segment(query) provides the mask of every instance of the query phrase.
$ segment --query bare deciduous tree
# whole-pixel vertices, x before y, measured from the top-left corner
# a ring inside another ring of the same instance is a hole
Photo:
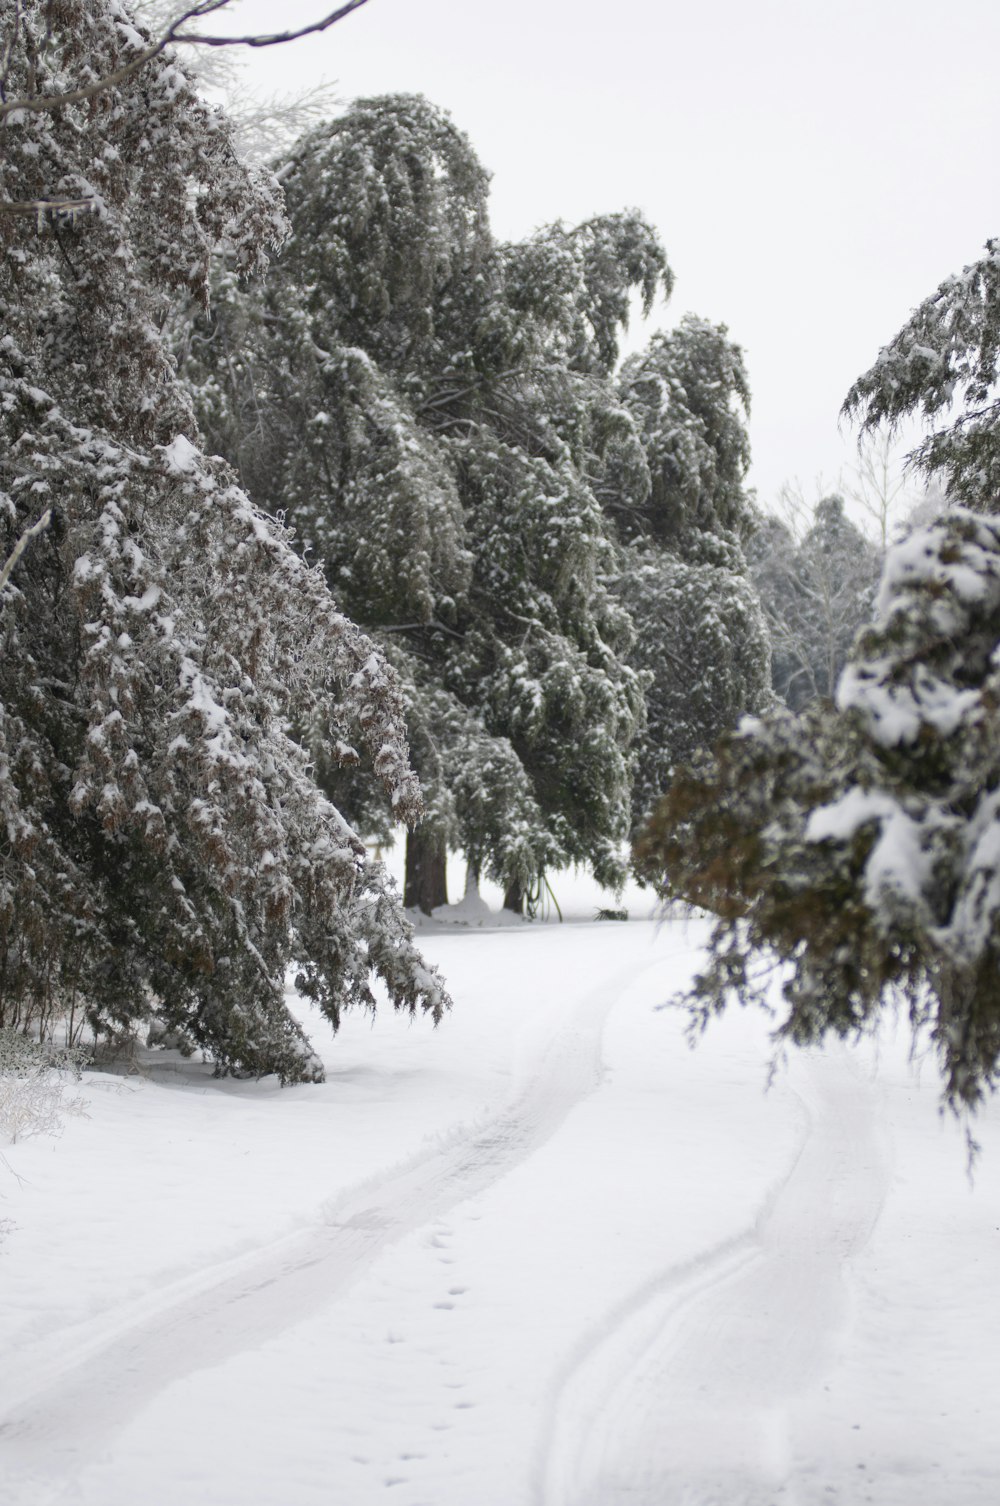
[[[846,515],[842,498],[836,494],[820,497],[811,508],[797,486],[785,485],[780,496],[780,516],[765,515],[748,548],[752,577],[761,599],[771,635],[773,687],[777,694],[794,710],[800,710],[814,700],[831,698],[856,632],[870,617],[883,553]]]
[[[841,483],[841,489],[849,500],[862,512],[873,527],[876,541],[883,554],[888,546],[894,525],[899,525],[920,502],[924,488],[912,478],[896,437],[890,429],[883,427],[860,436],[857,450],[858,460],[851,470],[849,479]]]

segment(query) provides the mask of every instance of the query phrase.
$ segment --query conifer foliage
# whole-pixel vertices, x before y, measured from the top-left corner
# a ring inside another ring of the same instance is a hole
[[[630,743],[643,714],[641,679],[626,663],[632,624],[607,587],[616,553],[604,509],[644,468],[633,421],[614,391],[612,375],[633,289],[648,306],[671,279],[654,233],[635,213],[603,216],[573,229],[554,224],[518,245],[498,244],[488,225],[486,172],[448,116],[419,97],[393,96],[357,102],[339,119],[307,135],[278,169],[293,228],[264,286],[245,290],[227,273],[216,295],[213,321],[197,324],[187,341],[184,363],[211,443],[231,457],[256,497],[286,511],[303,547],[322,560],[338,600],[382,643],[403,684],[414,758],[429,814],[409,843],[407,900],[429,909],[443,900],[444,851],[461,850],[472,868],[502,882],[514,906],[554,866],[578,861],[612,884],[622,876],[620,845],[629,825]],[[332,782],[360,824],[376,829],[381,818],[367,791],[346,788],[340,775]]]
[[[1000,546],[994,458],[1000,451],[996,382],[996,246],[991,242],[987,259],[939,287],[853,387],[846,405],[871,425],[915,411],[938,416],[961,388],[966,407],[917,452],[924,469],[944,471],[954,492],[975,507],[953,508],[888,551],[873,624],[858,636],[840,679],[835,706],[815,704],[799,717],[783,710],[764,715],[725,739],[713,760],[678,780],[658,807],[642,842],[642,859],[667,894],[703,905],[718,916],[708,967],[690,997],[703,1019],[733,999],[768,998],[760,967],[776,960],[786,965],[779,1035],[799,1044],[862,1030],[893,999],[902,1001],[915,1028],[929,1033],[942,1064],[944,1096],[956,1110],[973,1108],[1000,1084],[1000,724]]]
[[[1000,396],[996,393],[1000,371],[1000,238],[987,241],[984,256],[944,282],[920,305],[848,393],[843,412],[862,421],[865,432],[875,432],[880,424],[893,425],[906,415],[920,415],[933,428],[913,455],[923,472],[940,477],[949,495],[979,511],[1000,494]]]
[[[25,1023],[78,1004],[100,1031],[128,1028],[152,1014],[211,1052],[220,1069],[315,1079],[322,1069],[283,1000],[287,966],[298,964],[301,986],[335,1023],[344,1004],[373,1004],[371,974],[381,976],[395,1005],[439,1013],[446,1002],[439,979],[421,963],[382,870],[314,782],[306,754],[287,732],[292,720],[322,726],[334,759],[353,763],[365,749],[397,819],[415,819],[421,798],[408,764],[399,687],[383,656],[335,607],[321,573],[304,565],[283,529],[250,502],[226,464],[204,456],[195,419],[160,332],[181,299],[205,300],[211,252],[224,239],[237,275],[258,271],[285,227],[277,184],[239,164],[225,120],[198,100],[179,65],[161,52],[119,83],[77,103],[7,114],[0,129],[0,533],[3,557],[45,508],[52,522],[26,549],[0,599],[0,1024]],[[64,92],[119,72],[149,44],[118,0],[24,0],[0,21],[5,97]],[[71,214],[43,206],[70,199],[85,205]]]

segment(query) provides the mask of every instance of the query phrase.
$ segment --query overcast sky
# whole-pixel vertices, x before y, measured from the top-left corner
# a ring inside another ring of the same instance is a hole
[[[996,0],[705,0],[701,1],[608,0],[370,0],[323,36],[257,54],[249,66],[266,87],[296,88],[325,76],[343,99],[395,91],[420,92],[449,109],[493,174],[492,217],[497,234],[513,239],[554,218],[574,223],[595,213],[636,206],[658,227],[677,280],[671,304],[653,314],[650,330],[690,310],[725,324],[745,350],[752,390],[753,481],[765,503],[795,476],[810,494],[818,476],[830,483],[853,461],[853,436],[838,430],[838,409],[848,387],[919,301],[972,258],[1000,225],[995,208],[1000,130],[1000,3]],[[242,0],[235,19],[267,28],[290,26],[323,13],[325,0]]]

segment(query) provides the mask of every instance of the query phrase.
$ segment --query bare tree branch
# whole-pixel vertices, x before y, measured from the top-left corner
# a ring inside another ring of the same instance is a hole
[[[230,46],[263,47],[284,44],[327,29],[365,4],[368,0],[349,0],[317,21],[293,31],[232,37],[210,36],[181,30],[191,21],[196,21],[225,7],[230,0],[203,0],[173,21],[160,37],[120,68],[79,89],[51,95],[26,96],[15,100],[0,102],[0,122],[19,112],[35,113],[50,112],[65,106],[85,101],[131,77],[170,45],[181,44],[221,47]]]
[[[171,28],[173,41],[216,47],[238,45],[252,47],[266,47],[294,41],[311,34],[322,32],[365,4],[368,0],[349,0],[320,20],[295,30],[279,33],[248,35],[237,37],[211,37],[201,34],[176,32],[175,27],[183,24],[190,16],[183,18]],[[211,9],[220,8],[214,4]]]

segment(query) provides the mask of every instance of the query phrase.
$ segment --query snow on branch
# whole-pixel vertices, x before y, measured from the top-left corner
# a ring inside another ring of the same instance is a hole
[[[285,44],[326,30],[365,4],[368,0],[350,0],[306,26],[279,33],[263,33],[238,36],[212,36],[185,30],[186,25],[225,9],[230,0],[201,0],[171,23],[163,33],[121,67],[77,89],[48,95],[30,95],[8,101],[0,100],[0,123],[17,114],[51,112],[66,106],[83,102],[125,81],[171,45],[182,44],[215,47],[237,46],[264,47]]]
[[[18,539],[10,555],[0,570],[0,593],[5,588],[13,571],[31,540],[46,530],[51,522],[51,509],[46,509],[44,513],[32,524],[25,528]]]

